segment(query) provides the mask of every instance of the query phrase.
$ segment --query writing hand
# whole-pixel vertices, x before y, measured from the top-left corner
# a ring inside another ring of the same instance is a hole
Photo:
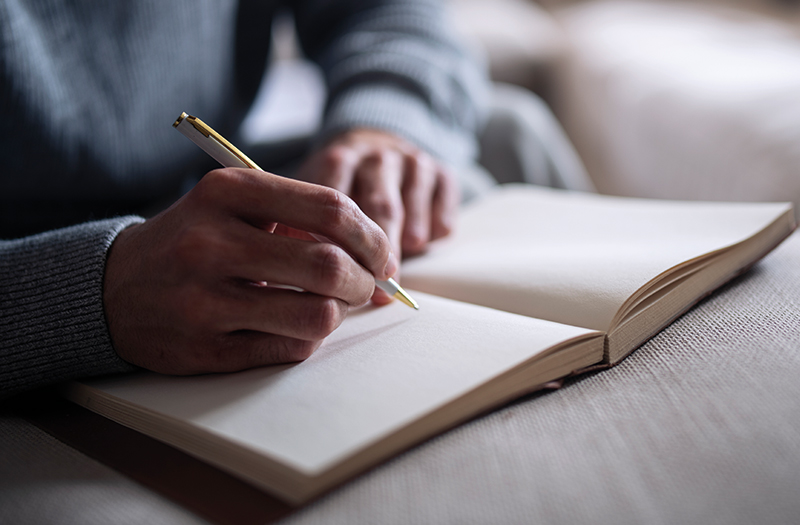
[[[389,237],[395,253],[412,255],[424,251],[430,241],[445,236],[451,231],[459,201],[458,187],[452,175],[427,154],[394,135],[373,129],[358,129],[343,133],[314,154],[303,164],[298,173],[299,178],[334,188],[350,195],[366,214],[382,227]]]
[[[375,289],[374,277],[385,280],[398,269],[386,234],[347,197],[338,191],[253,170],[224,169],[209,172],[196,187],[170,208],[154,218],[122,231],[111,247],[106,266],[104,304],[114,349],[127,362],[158,372],[176,374],[234,371],[267,364],[304,360],[344,320],[349,307],[366,303]],[[336,245],[309,240],[304,231],[326,236]],[[297,286],[306,292],[270,287],[267,283]]]

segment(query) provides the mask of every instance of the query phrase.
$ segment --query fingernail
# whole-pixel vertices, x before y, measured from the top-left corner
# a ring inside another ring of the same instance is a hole
[[[393,276],[397,271],[399,267],[398,261],[393,252],[390,252],[388,261],[384,271],[387,278]]]

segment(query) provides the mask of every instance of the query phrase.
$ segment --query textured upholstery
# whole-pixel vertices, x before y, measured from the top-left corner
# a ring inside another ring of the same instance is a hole
[[[795,235],[752,270],[694,308],[613,369],[571,381],[560,390],[527,398],[462,426],[420,446],[357,479],[285,520],[291,524],[416,523],[668,523],[783,524],[800,519],[800,321],[800,235]],[[201,523],[194,515],[60,443],[25,422],[3,412],[0,423],[0,523]]]
[[[800,204],[800,179],[796,170],[800,160],[800,44],[795,23],[774,13],[768,15],[707,2],[675,2],[660,0],[602,0],[578,4],[558,12],[571,48],[556,81],[557,111],[598,187],[603,193],[656,198],[719,200],[790,200]]]

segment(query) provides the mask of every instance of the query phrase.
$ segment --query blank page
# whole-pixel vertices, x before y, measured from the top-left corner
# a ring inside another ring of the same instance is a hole
[[[589,330],[532,319],[414,292],[422,308],[417,312],[396,301],[385,307],[367,307],[354,311],[309,359],[297,364],[266,367],[233,374],[178,377],[147,373],[84,383],[125,401],[192,424],[260,452],[311,476],[508,370],[537,356],[556,344],[593,332]],[[585,365],[602,359],[602,342],[598,342],[595,353]]]
[[[448,239],[435,245],[428,254],[404,263],[402,284],[435,294],[533,317],[605,331],[609,329],[613,317],[628,297],[663,272],[679,264],[751,237],[790,209],[791,205],[783,203],[722,203],[666,201],[612,197],[583,193],[574,193],[525,185],[509,185],[500,187],[488,196],[463,210],[456,233]]]

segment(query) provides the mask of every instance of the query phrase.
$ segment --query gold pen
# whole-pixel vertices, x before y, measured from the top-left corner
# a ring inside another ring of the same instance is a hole
[[[255,169],[263,171],[259,166],[238,149],[201,120],[184,112],[178,118],[173,125],[180,132],[196,144],[224,167],[234,167]],[[416,310],[420,309],[419,305],[392,277],[386,281],[374,280],[377,286],[391,296]],[[318,235],[310,234],[322,242],[331,242]]]

